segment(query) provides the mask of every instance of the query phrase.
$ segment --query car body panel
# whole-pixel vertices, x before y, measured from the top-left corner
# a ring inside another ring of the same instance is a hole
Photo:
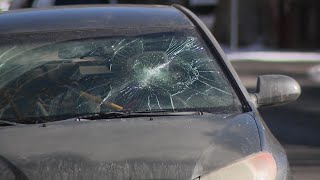
[[[231,115],[214,115],[206,113],[202,115],[171,117],[154,117],[152,121],[148,118],[135,118],[92,121],[64,121],[49,123],[44,128],[41,124],[0,128],[0,135],[0,168],[1,172],[0,179],[14,179],[16,169],[30,179],[44,179],[49,176],[53,179],[77,179],[81,177],[85,179],[138,179],[190,179],[210,172],[251,154],[261,151],[259,140],[258,131],[253,118],[250,114]],[[7,164],[12,164],[15,168],[11,167]]]
[[[262,150],[266,151],[271,153],[275,159],[277,164],[277,180],[289,179],[293,178],[291,174],[291,173],[287,156],[285,152],[285,151],[281,145],[271,132],[268,127],[262,119],[262,118],[258,111],[253,111],[252,114],[256,121],[259,132]]]

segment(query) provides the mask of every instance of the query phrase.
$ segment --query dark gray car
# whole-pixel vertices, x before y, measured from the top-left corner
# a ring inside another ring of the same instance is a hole
[[[265,125],[256,108],[289,102],[298,98],[300,91],[300,85],[290,77],[278,75],[259,76],[256,93],[248,94],[213,36],[198,18],[188,10],[180,6],[128,6],[83,6],[14,11],[0,14],[0,178],[25,180],[42,179],[204,179],[282,180],[290,178],[288,163],[284,150]]]

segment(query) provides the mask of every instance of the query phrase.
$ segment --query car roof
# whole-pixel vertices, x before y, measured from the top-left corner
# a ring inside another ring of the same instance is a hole
[[[177,9],[171,6],[149,5],[101,5],[91,6],[85,5],[87,6],[59,6],[43,9],[29,9],[9,11],[4,13],[0,13],[0,34],[24,33],[28,32],[51,31],[69,30],[92,29],[137,28],[149,28],[182,27],[189,27],[193,25],[189,19],[181,12]]]

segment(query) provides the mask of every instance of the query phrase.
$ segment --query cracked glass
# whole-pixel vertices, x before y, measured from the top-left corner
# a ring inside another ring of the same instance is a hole
[[[214,113],[232,113],[241,112],[241,106],[238,99],[214,56],[194,29],[190,28],[186,30],[159,30],[155,31],[147,30],[137,30],[133,33],[129,30],[111,34],[106,31],[102,33],[90,32],[43,33],[12,37],[0,42],[0,119],[20,119],[36,117],[48,117],[119,111],[155,111],[159,110],[176,111],[204,111]]]

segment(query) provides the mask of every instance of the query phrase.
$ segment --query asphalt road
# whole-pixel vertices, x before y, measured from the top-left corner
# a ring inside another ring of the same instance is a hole
[[[318,147],[311,146],[291,145],[285,145],[285,147],[290,163],[291,169],[294,179],[295,180],[307,180],[320,179],[320,148]]]
[[[251,90],[255,87],[257,75],[266,74],[281,74],[288,75],[296,79],[300,84],[302,88],[302,94],[298,100],[289,104],[281,106],[260,109],[261,115],[272,132],[275,136],[286,149],[292,172],[295,180],[307,180],[320,179],[320,82],[314,76],[314,67],[318,66],[320,62],[265,62],[243,61],[236,61],[232,63],[246,87]]]
[[[294,166],[292,167],[292,171],[294,178],[292,179],[297,180],[301,180],[299,179],[308,180],[316,180],[320,178],[319,176],[319,172],[320,170],[319,166]]]

